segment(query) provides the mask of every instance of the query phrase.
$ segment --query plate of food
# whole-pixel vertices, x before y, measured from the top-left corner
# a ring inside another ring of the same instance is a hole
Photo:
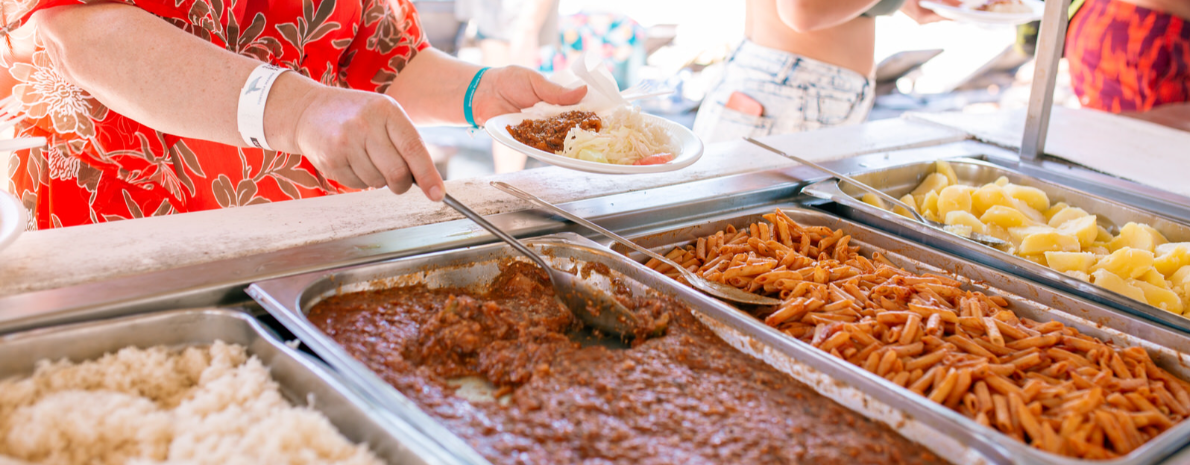
[[[703,143],[688,129],[667,119],[643,113],[637,107],[625,106],[602,114],[575,108],[550,117],[537,118],[525,113],[507,114],[493,118],[485,124],[486,131],[497,141],[543,162],[562,167],[582,171],[606,174],[635,174],[674,171],[690,165],[697,161],[703,153]]]
[[[703,142],[686,127],[661,117],[644,113],[630,103],[632,89],[622,93],[601,59],[594,54],[584,53],[567,68],[559,71],[550,79],[566,87],[585,85],[588,91],[583,100],[575,105],[563,106],[540,103],[519,113],[507,114],[488,119],[484,129],[498,142],[545,163],[581,171],[605,174],[638,174],[674,171],[691,165],[703,155]]]
[[[19,199],[5,191],[0,190],[0,251],[13,243],[24,230],[27,224],[25,207]]]
[[[986,24],[994,24],[1015,25],[1027,23],[1041,19],[1044,11],[1044,4],[1037,0],[964,0],[961,4],[956,6],[926,0],[920,2],[920,6],[933,11],[942,17],[956,21],[961,21]]]

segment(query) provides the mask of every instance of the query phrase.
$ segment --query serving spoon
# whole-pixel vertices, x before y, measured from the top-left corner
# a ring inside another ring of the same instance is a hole
[[[505,242],[532,261],[547,273],[556,295],[571,311],[578,319],[588,326],[608,334],[618,335],[623,338],[632,337],[637,325],[636,316],[607,293],[598,290],[578,279],[576,275],[555,269],[536,253],[513,237],[489,222],[480,215],[446,193],[443,202]]]
[[[599,233],[623,245],[672,267],[693,287],[708,294],[725,300],[754,305],[779,305],[782,301],[772,298],[753,294],[725,284],[710,281],[686,269],[669,259],[646,248],[642,247],[623,237],[592,222],[504,182],[494,181],[490,185],[502,191],[524,200],[528,201],[553,213]]]
[[[858,181],[844,174],[794,155],[784,152],[760,142],[750,137],[744,137],[748,142],[787,158],[827,173],[870,193],[895,206],[900,206],[912,214],[917,221],[934,228],[975,242],[994,247],[1009,245],[1006,241],[987,235],[973,232],[968,236],[959,235],[946,229],[945,224],[927,219],[917,212],[915,208],[911,208],[899,200],[887,194],[864,183]]]

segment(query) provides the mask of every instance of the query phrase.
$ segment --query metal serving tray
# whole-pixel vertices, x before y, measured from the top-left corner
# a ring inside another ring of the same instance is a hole
[[[317,361],[280,343],[270,332],[248,314],[231,310],[202,309],[172,311],[33,330],[0,337],[0,379],[31,375],[38,361],[48,359],[90,360],[129,346],[145,348],[155,346],[181,347],[211,344],[216,340],[243,345],[269,369],[270,375],[279,385],[283,395],[294,405],[307,405],[325,415],[343,435],[354,443],[366,443],[377,457],[390,464],[435,464],[454,463],[451,456],[415,429],[397,419],[375,412],[361,397],[350,390]]]
[[[854,197],[861,191],[849,185],[841,185],[836,178],[806,186],[803,193],[839,203],[840,214],[968,259],[1022,276],[1063,291],[1075,294],[1149,320],[1156,321],[1190,334],[1190,319],[1149,305],[1061,273],[1023,258],[966,240],[869,205]],[[1190,241],[1190,226],[1168,217],[1095,195],[1036,178],[996,165],[973,159],[948,159],[960,181],[978,186],[994,181],[1002,175],[1012,183],[1037,188],[1045,192],[1052,202],[1065,202],[1098,216],[1099,224],[1111,230],[1128,222],[1147,223],[1162,233],[1172,242]],[[934,162],[923,162],[890,167],[852,175],[857,180],[897,197],[909,192],[934,170]]]
[[[1008,451],[974,430],[964,428],[950,415],[945,415],[934,406],[915,401],[881,384],[885,380],[838,363],[829,355],[771,329],[746,314],[684,286],[580,236],[566,232],[528,242],[561,269],[570,269],[588,261],[607,265],[617,281],[629,287],[634,295],[670,295],[689,305],[695,315],[732,346],[761,359],[853,411],[890,426],[904,436],[927,447],[941,457],[959,464],[1010,463]],[[420,283],[433,287],[456,286],[481,290],[496,276],[500,259],[522,259],[511,248],[497,244],[437,253],[369,265],[295,276],[252,284],[248,292],[303,341],[351,382],[369,394],[382,407],[400,415],[470,463],[487,463],[474,450],[349,354],[345,350],[306,319],[306,312],[321,299],[338,293]],[[591,273],[591,284],[606,290],[612,285],[606,276]]]
[[[781,209],[799,224],[842,229],[851,236],[850,245],[859,245],[864,256],[879,251],[899,266],[913,272],[945,273],[963,282],[966,289],[1002,296],[1010,302],[1009,308],[1019,315],[1038,321],[1059,321],[1089,335],[1113,341],[1121,347],[1139,346],[1145,348],[1159,366],[1185,379],[1190,379],[1190,357],[1182,352],[1190,350],[1190,337],[1146,321],[1126,316],[1107,308],[1035,285],[1005,273],[961,259],[820,211],[792,207]],[[1094,461],[1073,459],[1031,448],[991,428],[983,426],[960,414],[844,361],[828,356],[830,361],[865,378],[879,390],[895,392],[934,415],[946,418],[962,429],[982,437],[991,438],[1008,449],[1015,463],[1092,464],[1112,465],[1157,463],[1190,442],[1190,421],[1185,421],[1155,438],[1126,456],[1110,461]],[[711,217],[657,231],[650,231],[631,238],[640,245],[664,253],[732,225],[738,228],[764,219],[762,215],[773,211],[770,207]],[[802,350],[823,352],[765,325],[753,317],[746,316],[762,327],[764,332]],[[611,248],[639,262],[646,261],[644,256],[617,245]]]

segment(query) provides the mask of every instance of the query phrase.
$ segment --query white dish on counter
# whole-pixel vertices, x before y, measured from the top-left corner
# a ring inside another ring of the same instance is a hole
[[[5,191],[0,191],[0,251],[13,243],[20,235],[24,231],[27,222],[26,211],[24,206],[19,199]]]
[[[514,126],[525,120],[535,118],[521,113],[511,113],[492,118],[485,123],[485,130],[494,139],[502,144],[545,163],[565,168],[587,172],[605,174],[639,174],[675,171],[686,167],[697,161],[703,154],[703,142],[687,128],[677,123],[654,115],[642,114],[641,116],[658,125],[664,127],[675,140],[680,150],[670,162],[653,165],[621,165],[581,160],[551,153],[528,146],[518,141],[509,133],[507,126]]]
[[[933,11],[944,18],[956,21],[995,25],[1017,25],[1042,19],[1045,4],[1037,0],[1019,0],[1026,6],[1032,9],[1032,12],[1024,13],[1003,13],[977,10],[963,6],[953,6],[926,0],[920,1],[920,6]]]

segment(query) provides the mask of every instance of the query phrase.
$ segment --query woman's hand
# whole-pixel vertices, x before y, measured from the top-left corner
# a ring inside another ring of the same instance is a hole
[[[587,90],[585,86],[572,89],[568,89],[548,80],[542,74],[520,66],[509,66],[489,70],[484,75],[473,99],[473,112],[477,124],[482,125],[490,118],[509,113],[515,113],[541,102],[559,105],[571,105],[579,103],[586,94]]]
[[[440,201],[444,194],[444,185],[419,134],[400,105],[389,96],[377,93],[329,87],[322,87],[307,94],[308,99],[294,126],[293,141],[301,154],[313,163],[323,175],[345,186],[359,189],[368,187],[379,188],[387,185],[395,194],[405,193],[415,181],[427,197],[434,201]]]

